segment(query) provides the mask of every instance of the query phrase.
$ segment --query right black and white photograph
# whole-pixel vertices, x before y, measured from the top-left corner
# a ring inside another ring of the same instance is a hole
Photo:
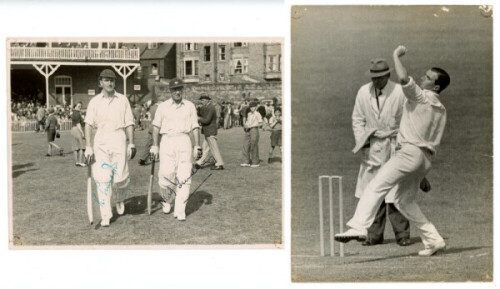
[[[493,6],[431,6],[291,6],[291,105],[292,109],[291,156],[291,268],[293,282],[493,282]]]

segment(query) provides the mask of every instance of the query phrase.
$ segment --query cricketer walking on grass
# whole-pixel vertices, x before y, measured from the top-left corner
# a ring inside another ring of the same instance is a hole
[[[123,95],[115,91],[115,85],[116,75],[111,69],[104,69],[99,76],[99,84],[102,89],[101,93],[92,98],[88,105],[85,120],[86,149],[85,156],[92,165],[92,175],[97,188],[98,202],[102,219],[101,226],[109,226],[112,217],[111,200],[112,194],[115,194],[117,214],[122,215],[125,210],[124,199],[129,188],[130,182],[128,160],[134,158],[136,151],[134,143],[134,119],[128,99]],[[91,138],[93,128],[97,130],[92,145]]]
[[[156,159],[160,156],[161,161],[158,176],[160,189],[162,209],[165,214],[170,213],[172,204],[175,198],[174,217],[181,221],[186,220],[186,215],[185,210],[187,201],[189,197],[191,180],[193,176],[192,165],[193,167],[193,157],[196,161],[201,157],[202,151],[199,145],[200,135],[200,128],[196,109],[194,104],[190,101],[183,99],[184,91],[184,84],[182,80],[175,78],[170,81],[169,86],[172,97],[168,100],[160,104],[156,112],[153,122],[153,145],[150,151],[151,155]],[[193,134],[194,144],[194,149],[193,149],[190,136],[191,132]],[[161,143],[159,143],[159,136],[161,133]]]
[[[393,53],[396,72],[406,97],[398,138],[398,148],[395,155],[388,162],[384,164],[375,177],[367,186],[357,205],[354,217],[346,224],[352,228],[345,232],[335,235],[335,240],[342,242],[347,242],[351,240],[366,240],[367,230],[372,224],[379,207],[387,193],[395,186],[403,185],[409,189],[399,190],[395,197],[395,206],[405,217],[415,224],[424,246],[424,250],[419,251],[419,256],[431,256],[447,246],[435,227],[424,215],[415,201],[420,182],[430,170],[432,159],[441,141],[446,121],[446,111],[439,99],[440,93],[450,84],[450,76],[441,68],[430,68],[422,78],[419,85],[409,76],[400,59],[407,51],[404,46],[398,46]]]

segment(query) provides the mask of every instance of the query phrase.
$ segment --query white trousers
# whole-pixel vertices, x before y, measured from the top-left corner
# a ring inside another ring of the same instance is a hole
[[[121,130],[103,132],[98,130],[95,136],[93,146],[95,161],[92,165],[92,175],[96,185],[101,218],[109,220],[112,216],[111,200],[114,188],[115,192],[115,198],[116,202],[123,201],[127,194],[130,183],[130,179],[128,165],[126,147],[126,137],[125,132],[122,128]]]
[[[172,193],[175,193],[175,200],[174,215],[181,215],[185,213],[186,204],[189,197],[191,180],[193,175],[192,166],[192,146],[190,137],[186,134],[172,136],[162,135],[159,152],[161,161],[158,175],[160,188],[165,189]],[[162,196],[165,200],[169,198],[166,196]]]
[[[424,245],[427,248],[443,240],[433,224],[428,221],[415,201],[415,195],[420,182],[431,168],[431,156],[429,152],[411,144],[403,144],[402,148],[385,164],[381,168],[376,176],[368,185],[358,203],[354,217],[346,224],[350,227],[365,233],[372,224],[376,214],[382,202],[391,189],[396,186],[401,186],[396,194],[394,203],[397,209],[409,220],[415,224]],[[410,189],[400,189],[402,188],[412,188]]]
[[[207,159],[208,157],[210,152],[211,152],[216,161],[215,165],[218,166],[223,166],[224,164],[218,145],[216,136],[212,136],[206,137],[205,135],[205,140],[203,143],[202,147],[202,151],[203,153],[201,158],[196,162],[198,165],[202,165],[209,161]]]

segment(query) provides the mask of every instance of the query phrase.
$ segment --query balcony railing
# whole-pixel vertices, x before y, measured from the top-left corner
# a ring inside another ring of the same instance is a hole
[[[86,61],[140,61],[140,52],[138,48],[130,49],[109,49],[87,48],[59,48],[37,47],[10,47],[10,54],[11,60],[68,60],[73,61],[77,60]]]

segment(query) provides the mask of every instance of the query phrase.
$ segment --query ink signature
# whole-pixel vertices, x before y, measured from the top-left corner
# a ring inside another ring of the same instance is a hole
[[[198,169],[195,168],[191,170],[191,173],[189,177],[182,181],[179,181],[176,175],[174,178],[174,181],[170,180],[168,177],[164,177],[164,179],[174,186],[175,186],[179,189],[181,189],[184,184],[185,184],[197,173]],[[204,161],[200,166],[202,167],[207,164],[216,160],[214,158],[212,155],[208,160]],[[175,194],[175,190],[168,186],[167,188],[171,191],[170,192]]]
[[[116,161],[115,163],[111,165],[107,163],[103,163],[100,168],[107,169],[111,169],[110,180],[109,182],[99,182],[95,180],[94,181],[96,185],[98,193],[100,193],[106,196],[107,196],[112,183],[115,176],[119,176],[118,171],[118,164]],[[122,197],[125,199],[127,196],[129,191],[130,183],[130,176],[128,176],[127,179],[127,183]],[[93,197],[95,202],[99,204],[101,207],[104,206],[104,201],[100,201],[95,193],[93,193]]]

